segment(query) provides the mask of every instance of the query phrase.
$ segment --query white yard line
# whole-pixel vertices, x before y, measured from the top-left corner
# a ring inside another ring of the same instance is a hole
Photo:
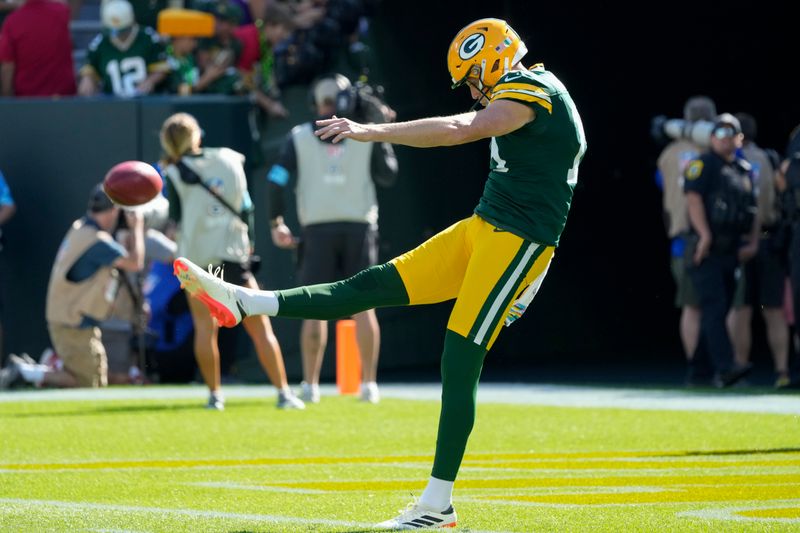
[[[761,506],[733,507],[709,508],[698,510],[679,512],[676,516],[687,518],[700,518],[706,520],[721,520],[743,522],[762,522],[767,521],[781,523],[800,523],[800,518],[760,517],[750,517],[737,514],[737,512],[772,509],[795,508],[798,506],[798,500],[786,500],[782,501],[772,500],[767,505]]]
[[[53,508],[74,511],[99,511],[116,512],[130,514],[147,514],[187,516],[194,518],[206,518],[226,520],[242,520],[246,521],[306,525],[317,525],[363,529],[374,529],[374,523],[323,519],[310,519],[277,515],[270,515],[213,511],[205,511],[193,509],[174,509],[166,508],[93,503],[71,502],[52,500],[34,500],[10,498],[0,498],[0,514],[15,512],[18,507],[43,509]],[[468,533],[509,533],[502,531],[478,530],[466,529]],[[112,531],[110,530],[96,530],[100,531]]]
[[[55,508],[73,511],[106,511],[110,512],[148,514],[187,516],[194,518],[201,518],[242,520],[258,522],[284,523],[306,525],[319,525],[339,527],[362,528],[370,528],[375,524],[360,522],[325,519],[316,519],[293,517],[288,516],[214,511],[206,511],[194,509],[183,509],[92,503],[10,498],[0,498],[0,513],[14,512],[15,507]]]
[[[480,403],[490,403],[571,407],[636,409],[647,410],[715,411],[788,414],[800,415],[800,395],[780,394],[747,394],[728,391],[718,392],[699,392],[676,389],[649,389],[504,383],[489,383],[480,385],[478,395]],[[201,385],[177,386],[112,387],[105,389],[75,389],[71,390],[45,389],[0,392],[0,402],[130,400],[134,399],[153,400],[195,399],[203,403],[207,398],[207,389]],[[441,393],[440,383],[391,384],[381,384],[381,395],[386,398],[439,401]],[[236,385],[223,388],[227,399],[246,398],[260,398],[271,404],[274,399],[274,388],[264,385]],[[335,385],[322,385],[321,390],[323,396],[335,396],[337,392]]]

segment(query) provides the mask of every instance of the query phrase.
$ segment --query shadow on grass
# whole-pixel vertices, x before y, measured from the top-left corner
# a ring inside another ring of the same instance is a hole
[[[724,450],[696,451],[670,452],[657,455],[653,457],[673,457],[696,456],[720,456],[743,455],[779,454],[785,454],[800,453],[800,447],[792,448],[778,448],[756,449]]]
[[[81,409],[35,412],[11,413],[0,413],[0,418],[38,418],[74,416],[113,415],[123,413],[132,414],[143,414],[159,412],[198,411],[206,411],[205,402],[200,401],[196,403],[177,404],[173,403],[157,404],[121,405],[117,406],[111,405],[85,406]],[[238,400],[232,403],[226,403],[226,410],[235,410],[241,408],[260,406],[274,408],[273,400],[263,399],[253,399],[251,400]]]

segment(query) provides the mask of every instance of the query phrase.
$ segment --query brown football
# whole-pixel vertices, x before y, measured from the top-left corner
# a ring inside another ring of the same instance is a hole
[[[156,197],[162,190],[163,181],[157,170],[150,164],[140,161],[126,161],[113,166],[105,176],[103,183],[104,190],[113,202],[119,205],[127,207],[137,206],[148,202]]]

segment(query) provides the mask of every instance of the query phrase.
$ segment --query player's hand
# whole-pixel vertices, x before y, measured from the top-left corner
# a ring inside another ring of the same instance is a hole
[[[313,133],[323,140],[333,137],[333,143],[337,143],[348,138],[360,141],[368,141],[372,140],[371,135],[372,131],[370,125],[366,125],[355,122],[345,118],[341,118],[334,115],[331,119],[317,120],[316,125],[320,128]]]
[[[291,249],[296,248],[297,244],[295,239],[290,229],[285,224],[281,223],[271,229],[271,237],[274,244],[278,247],[284,249]]]

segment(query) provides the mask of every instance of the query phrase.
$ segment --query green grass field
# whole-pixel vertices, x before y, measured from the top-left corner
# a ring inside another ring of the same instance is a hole
[[[152,387],[85,393],[13,392],[0,394],[0,531],[260,531],[369,531],[371,524],[391,517],[422,490],[430,470],[438,412],[438,402],[387,397],[378,405],[361,404],[351,397],[329,396],[303,412],[276,411],[273,392],[265,387],[230,388],[226,412],[203,410],[204,390],[199,387]],[[461,531],[485,532],[576,531],[799,531],[800,523],[800,399],[796,395],[770,396],[771,405],[789,405],[783,413],[669,410],[482,402],[454,497]],[[735,395],[716,394],[714,401],[722,405]],[[624,403],[636,408],[636,399]]]

